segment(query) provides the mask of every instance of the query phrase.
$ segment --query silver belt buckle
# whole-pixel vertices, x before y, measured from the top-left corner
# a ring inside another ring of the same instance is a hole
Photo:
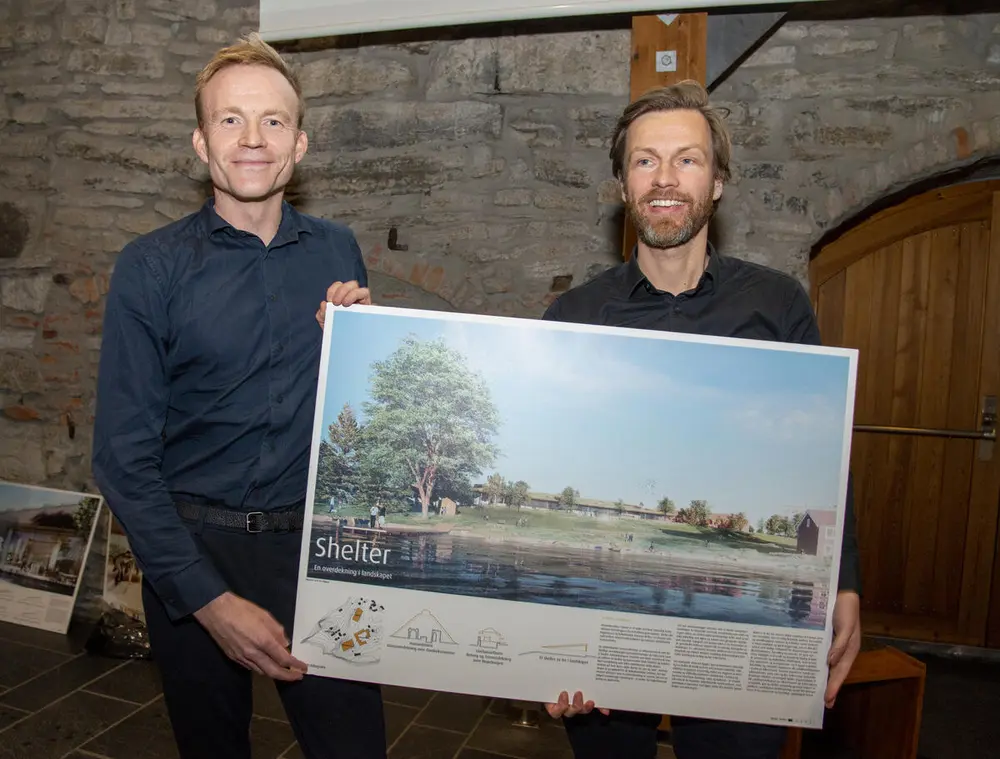
[[[262,518],[265,514],[260,511],[246,513],[246,529],[248,533],[259,533],[263,531],[263,529],[258,521],[255,529],[253,525],[253,517]]]

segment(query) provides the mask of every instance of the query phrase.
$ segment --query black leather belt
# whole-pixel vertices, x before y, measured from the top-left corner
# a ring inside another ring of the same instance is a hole
[[[249,533],[297,531],[303,529],[304,519],[304,508],[300,507],[294,510],[272,511],[265,512],[259,511],[248,512],[221,507],[204,505],[177,501],[176,504],[179,515],[183,518],[195,521],[202,521],[206,524],[244,530]]]

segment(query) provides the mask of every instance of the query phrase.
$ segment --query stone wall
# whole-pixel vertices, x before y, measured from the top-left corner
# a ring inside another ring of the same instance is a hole
[[[943,17],[886,18],[786,23],[714,93],[717,98],[730,104],[735,143],[736,176],[724,199],[721,237],[731,253],[772,265],[806,279],[809,258],[816,244],[829,230],[846,224],[876,201],[935,175],[962,170],[1000,156],[1000,13]]]
[[[441,307],[505,315],[540,316],[552,291],[581,281],[614,261],[616,239],[620,239],[620,212],[615,186],[608,180],[607,137],[628,93],[628,30],[615,29],[592,32],[550,33],[374,45],[357,49],[324,50],[295,54],[310,101],[305,127],[311,136],[311,149],[301,167],[293,196],[310,213],[348,220],[358,234],[385,304],[412,299],[379,273],[396,278],[437,296]]]
[[[608,136],[628,94],[629,19],[617,18],[390,35],[305,45],[288,53],[302,74],[310,104],[307,122],[312,144],[290,196],[306,211],[350,222],[362,242],[377,299],[388,304],[536,317],[555,294],[616,262],[622,212],[607,158]],[[206,174],[190,147],[193,76],[216,48],[256,25],[256,6],[233,0],[0,0],[0,478],[92,490],[89,463],[94,391],[104,295],[116,254],[131,237],[195,210],[206,195]],[[1000,132],[1000,15],[789,21],[719,87],[715,97],[728,107],[736,145],[734,183],[727,189],[714,234],[726,251],[806,277],[808,257],[818,239],[880,197],[933,174],[997,155]]]

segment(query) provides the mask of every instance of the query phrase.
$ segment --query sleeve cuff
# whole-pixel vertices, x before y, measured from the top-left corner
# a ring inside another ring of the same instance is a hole
[[[859,567],[854,557],[845,555],[841,563],[838,578],[838,592],[845,591],[851,591],[861,595],[861,584]]]
[[[216,598],[228,591],[228,586],[211,563],[205,558],[201,558],[194,563],[179,572],[156,583],[154,590],[164,605],[171,620],[176,621],[192,614]]]

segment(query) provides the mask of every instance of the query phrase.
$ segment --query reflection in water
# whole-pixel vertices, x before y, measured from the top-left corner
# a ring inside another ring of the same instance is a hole
[[[798,624],[795,626],[824,628],[827,606],[827,596],[825,587],[814,587],[813,583],[792,582],[790,591],[788,595],[788,616]]]
[[[623,553],[548,545],[544,547],[503,543],[445,535],[382,535],[378,545],[391,551],[388,565],[373,568],[392,573],[391,580],[373,576],[342,577],[353,581],[416,590],[517,601],[785,627],[824,629],[828,593],[824,584],[785,579],[741,569],[731,562],[732,568],[686,566],[661,554]],[[337,579],[337,575],[315,569],[330,566],[366,568],[353,562],[314,558],[310,562],[309,576],[324,579]],[[337,536],[314,527],[312,540]]]

